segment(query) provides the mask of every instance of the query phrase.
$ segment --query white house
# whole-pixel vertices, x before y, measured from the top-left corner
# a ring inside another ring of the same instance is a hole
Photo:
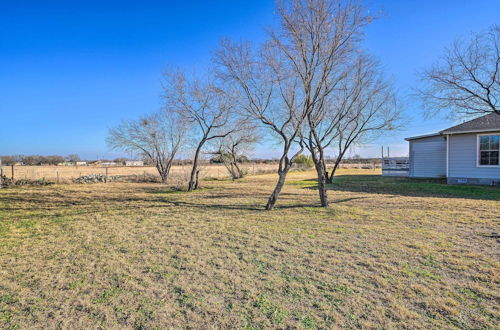
[[[129,160],[125,162],[125,165],[128,166],[144,166],[144,162],[139,160]]]
[[[446,177],[449,184],[469,184],[500,185],[500,114],[492,113],[463,123],[433,134],[410,137],[406,139],[410,143],[409,177],[433,178]]]

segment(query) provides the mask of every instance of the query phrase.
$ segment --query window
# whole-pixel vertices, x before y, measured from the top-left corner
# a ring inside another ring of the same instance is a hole
[[[499,160],[500,146],[500,135],[480,135],[479,138],[479,153],[478,157],[479,157],[478,165],[483,166],[500,166]]]

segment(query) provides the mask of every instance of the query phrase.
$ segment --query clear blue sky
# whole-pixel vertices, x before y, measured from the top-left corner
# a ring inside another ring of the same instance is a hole
[[[12,1],[0,0],[0,154],[62,154],[79,153],[83,158],[112,157],[121,155],[109,151],[104,141],[108,129],[126,118],[133,118],[160,108],[160,72],[167,66],[204,67],[208,62],[213,48],[223,36],[260,42],[265,36],[263,29],[273,21],[273,0],[147,1]],[[400,95],[405,97],[417,83],[416,73],[433,62],[447,45],[457,37],[466,35],[471,31],[480,31],[495,23],[500,23],[500,0],[413,1],[371,0],[370,7],[383,10],[383,16],[367,30],[366,47],[381,60],[389,77],[393,78]],[[356,151],[368,156],[378,156],[381,144],[390,145],[394,154],[403,155],[408,153],[404,137],[432,132],[453,124],[442,119],[424,120],[417,100],[407,98],[405,115],[411,119],[407,129],[379,140]],[[263,146],[255,151],[258,156],[272,156]]]

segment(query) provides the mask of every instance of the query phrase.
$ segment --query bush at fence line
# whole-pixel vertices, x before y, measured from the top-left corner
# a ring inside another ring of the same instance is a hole
[[[161,178],[157,175],[150,174],[144,173],[146,174],[136,174],[119,176],[117,180],[117,181],[122,182],[143,183],[159,183],[161,182]]]
[[[293,163],[299,168],[305,169],[309,169],[313,167],[314,165],[314,163],[311,157],[310,156],[302,155],[298,155]]]
[[[22,179],[12,179],[2,175],[1,181],[1,185],[4,187],[15,186],[23,186],[27,185],[32,186],[42,186],[54,184],[54,182],[45,180],[45,178],[37,179],[38,180]]]
[[[117,181],[119,177],[117,176],[108,176],[100,174],[89,174],[91,175],[86,175],[73,179],[73,182],[76,183],[82,184],[101,183]]]
[[[253,172],[254,175],[267,174],[272,174],[276,173],[276,170],[274,169],[258,169],[254,171]]]

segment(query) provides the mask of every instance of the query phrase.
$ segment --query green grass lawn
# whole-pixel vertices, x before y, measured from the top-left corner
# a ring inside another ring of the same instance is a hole
[[[209,181],[199,192],[187,193],[155,184],[121,183],[86,185],[57,185],[41,187],[19,187],[0,190],[0,328],[242,328],[246,329],[293,328],[496,328],[500,320],[500,295],[499,230],[500,216],[499,189],[484,187],[449,186],[436,182],[382,178],[369,171],[341,171],[328,192],[332,205],[327,209],[319,208],[313,172],[292,172],[275,211],[265,212],[263,207],[276,179],[275,175],[261,175],[238,181]]]

